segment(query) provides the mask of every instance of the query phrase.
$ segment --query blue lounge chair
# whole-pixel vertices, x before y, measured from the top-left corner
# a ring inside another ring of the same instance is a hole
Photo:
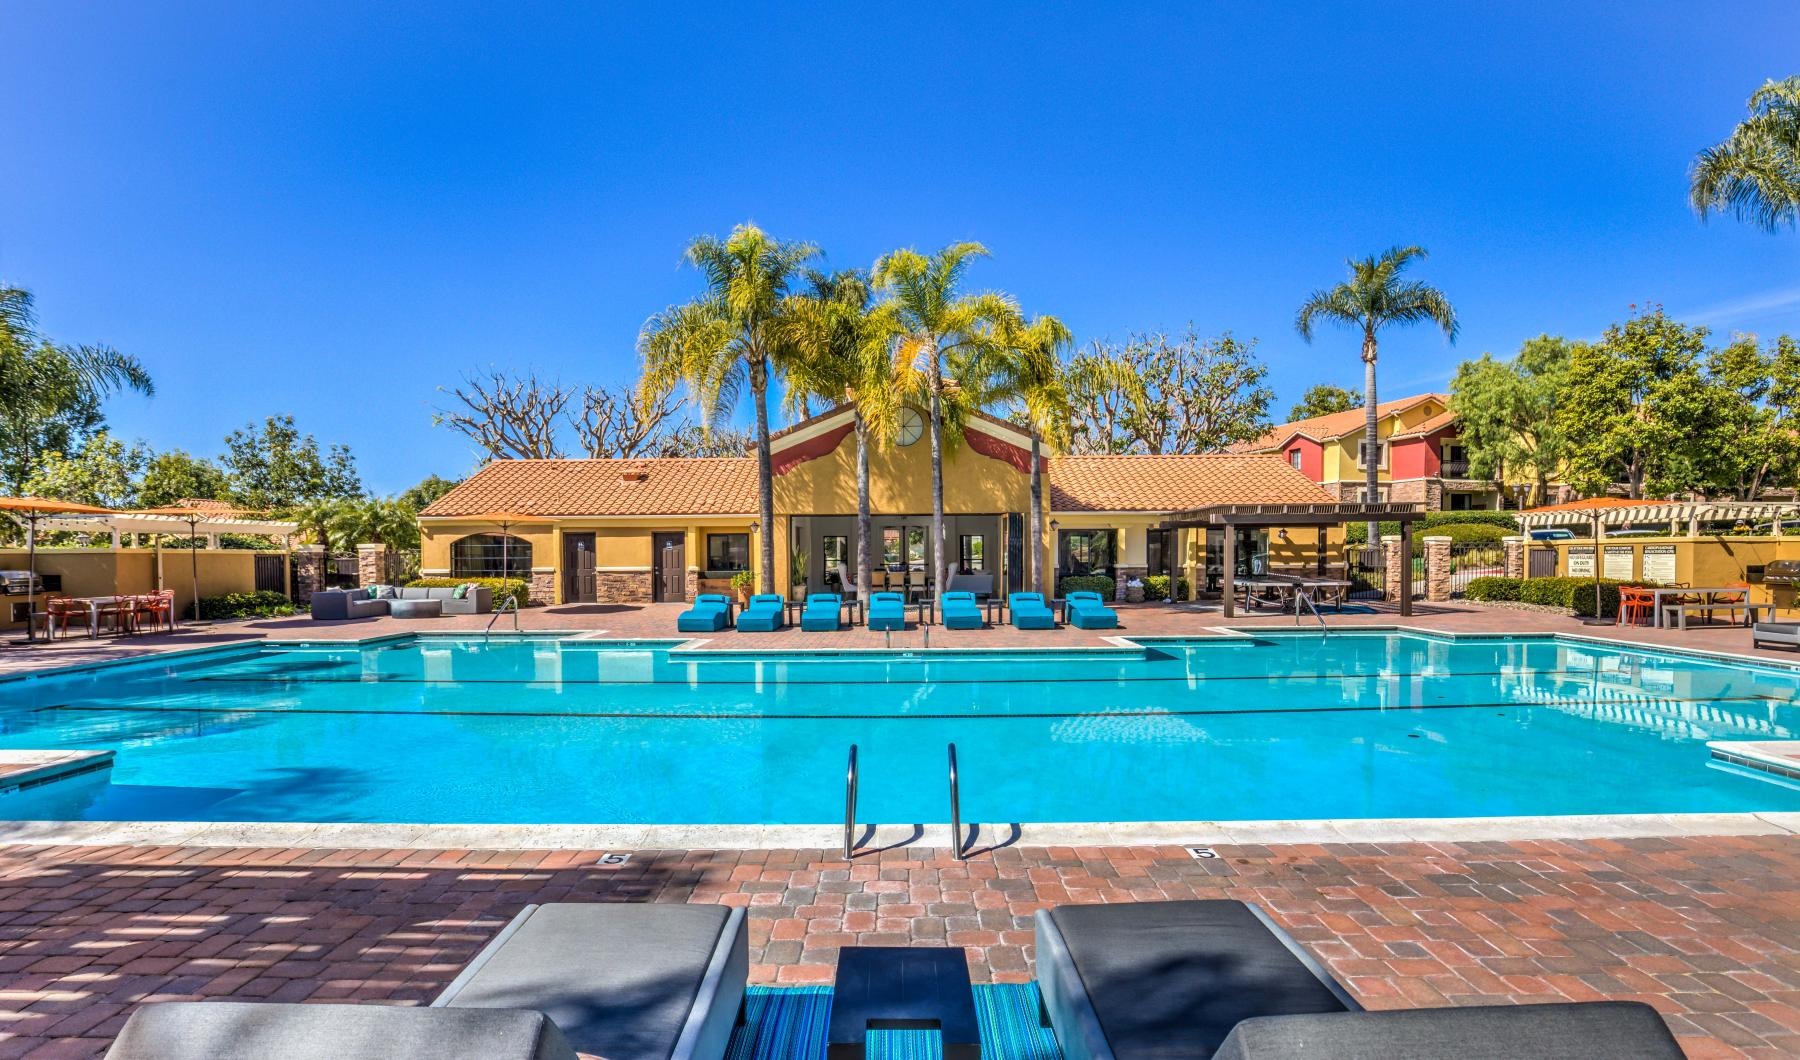
[[[869,598],[866,626],[872,630],[899,631],[905,629],[905,598],[900,592],[873,592]]]
[[[979,629],[984,627],[985,622],[974,593],[967,591],[951,591],[944,594],[941,604],[941,613],[944,626],[949,629]]]
[[[715,632],[727,629],[731,623],[730,613],[731,607],[729,597],[719,594],[700,594],[695,597],[692,607],[678,615],[677,626],[678,632]]]
[[[841,629],[842,597],[837,593],[814,593],[807,596],[800,622],[801,629],[807,631],[817,631],[834,632]]]
[[[1034,592],[1017,592],[1008,595],[1007,608],[1011,625],[1019,629],[1056,629],[1055,615],[1045,604],[1043,594]]]
[[[1118,614],[1106,605],[1099,593],[1092,591],[1074,591],[1065,596],[1065,621],[1083,630],[1118,628]]]
[[[759,594],[751,597],[747,607],[737,616],[737,629],[741,632],[775,632],[785,625],[786,599],[778,594]]]

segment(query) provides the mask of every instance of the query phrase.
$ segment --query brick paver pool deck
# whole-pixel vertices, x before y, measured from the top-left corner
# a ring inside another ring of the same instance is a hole
[[[1216,857],[1197,860],[1181,847],[1005,847],[960,863],[938,848],[907,847],[863,854],[848,864],[830,850],[635,850],[622,868],[597,867],[602,851],[0,846],[0,1057],[98,1056],[136,1003],[185,997],[421,1003],[433,996],[523,903],[550,901],[721,901],[749,906],[754,982],[795,985],[830,981],[837,947],[854,943],[970,946],[976,981],[1022,981],[1032,977],[1031,912],[1054,903],[1226,896],[1260,902],[1369,1007],[1623,998],[1655,1004],[1693,1057],[1800,1056],[1800,836],[1753,836],[1215,847]],[[222,625],[170,635],[0,651],[0,672],[260,638],[350,639],[393,632],[478,628],[485,617],[418,622],[313,623],[302,618]],[[1426,605],[1407,625],[1461,632],[1570,632],[1752,655],[1743,628],[1679,632],[1585,627],[1558,615]],[[674,606],[531,609],[522,621],[530,628],[599,631],[606,637],[672,636]],[[1203,634],[1215,626],[1294,625],[1292,616],[1221,617],[1164,607],[1125,608],[1125,634]],[[1105,643],[1100,633],[991,630],[960,634],[933,628],[933,647]],[[860,629],[834,635],[791,632],[754,639],[750,647],[879,646],[885,638]],[[1402,624],[1391,612],[1330,617],[1334,625]],[[896,646],[923,647],[921,630],[895,635]],[[724,633],[718,647],[749,639]]]

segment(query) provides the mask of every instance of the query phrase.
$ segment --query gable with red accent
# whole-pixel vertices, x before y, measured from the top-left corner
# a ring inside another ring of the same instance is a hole
[[[1320,482],[1323,478],[1323,444],[1299,434],[1291,438],[1283,450],[1283,458],[1308,478],[1315,482]],[[1295,464],[1295,454],[1298,454],[1299,462]]]

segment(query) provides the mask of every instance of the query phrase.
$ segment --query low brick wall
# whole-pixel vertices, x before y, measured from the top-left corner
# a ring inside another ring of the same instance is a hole
[[[596,576],[596,598],[602,602],[629,602],[633,603],[650,602],[653,598],[653,575],[649,572],[599,572]]]

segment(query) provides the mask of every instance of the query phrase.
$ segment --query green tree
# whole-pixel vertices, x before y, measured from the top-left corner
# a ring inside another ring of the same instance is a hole
[[[1704,220],[1713,211],[1728,211],[1738,218],[1770,231],[1794,226],[1800,215],[1800,76],[1767,82],[1751,96],[1748,104],[1749,116],[1737,125],[1728,139],[1699,153],[1691,173],[1690,202]]]
[[[1708,331],[1672,320],[1659,307],[1609,327],[1599,342],[1572,346],[1561,399],[1556,406],[1555,425],[1565,439],[1568,480],[1585,495],[1598,495],[1614,482],[1626,482],[1630,497],[1659,496],[1703,488],[1716,476],[1706,447],[1715,434],[1714,394],[1701,371]]]
[[[742,224],[723,241],[711,236],[697,239],[686,248],[686,260],[702,272],[708,289],[694,301],[667,309],[646,324],[638,339],[645,366],[639,390],[645,403],[683,383],[708,426],[735,405],[746,385],[750,392],[756,432],[760,528],[761,592],[774,591],[774,515],[767,393],[774,378],[783,374],[796,356],[785,340],[788,333],[782,316],[787,299],[806,262],[818,253],[812,244],[778,242],[752,224]]]
[[[1800,344],[1785,334],[1767,347],[1760,346],[1754,336],[1742,336],[1706,356],[1706,376],[1711,387],[1712,429],[1706,448],[1712,459],[1714,488],[1731,491],[1739,500],[1757,500],[1770,485],[1792,485],[1800,473],[1800,436],[1795,419],[1800,413]]]
[[[402,500],[369,497],[351,500],[326,502],[326,511],[314,515],[321,516],[333,548],[347,552],[362,543],[381,543],[392,549],[408,550],[418,548],[420,541],[417,519],[418,510]]]
[[[1361,355],[1365,372],[1363,392],[1365,412],[1365,499],[1372,501],[1378,496],[1379,460],[1376,372],[1379,333],[1382,328],[1430,322],[1436,324],[1453,344],[1459,329],[1454,309],[1443,292],[1421,281],[1404,279],[1402,275],[1411,262],[1425,258],[1428,254],[1420,245],[1395,246],[1379,255],[1348,261],[1350,279],[1332,288],[1315,291],[1302,305],[1296,317],[1296,330],[1310,344],[1316,321],[1325,320],[1361,330]],[[1378,531],[1375,521],[1366,525],[1370,541],[1375,541]]]
[[[412,509],[415,513],[423,510],[460,484],[460,480],[451,480],[432,474],[399,495],[396,500]]]
[[[181,449],[154,454],[147,461],[139,488],[139,503],[147,507],[172,506],[186,499],[225,499],[230,491],[226,473],[213,460],[193,456]]]
[[[231,500],[243,507],[256,510],[290,510],[323,499],[353,499],[362,496],[362,488],[352,455],[346,447],[336,444],[323,451],[312,434],[301,436],[291,415],[269,416],[260,427],[253,423],[228,435],[222,463],[229,476]]]
[[[872,313],[878,333],[884,337],[892,354],[900,390],[924,399],[928,407],[931,468],[933,574],[938,592],[947,584],[947,555],[943,492],[943,460],[946,417],[955,425],[968,408],[961,400],[946,401],[946,391],[955,390],[964,371],[1004,346],[1003,335],[1022,326],[1018,307],[1010,297],[996,293],[966,293],[962,287],[967,268],[974,259],[989,256],[985,247],[972,241],[949,245],[929,256],[910,249],[896,250],[876,261],[871,280],[884,297]]]
[[[1452,382],[1451,406],[1457,415],[1459,436],[1469,452],[1471,475],[1501,481],[1513,476],[1533,483],[1534,503],[1546,503],[1550,480],[1560,474],[1566,459],[1566,439],[1556,412],[1575,344],[1559,337],[1543,335],[1525,342],[1513,359],[1501,361],[1486,353],[1476,360],[1462,362]]]
[[[7,491],[20,492],[42,454],[53,451],[65,454],[78,452],[86,440],[104,428],[103,403],[107,397],[124,390],[152,396],[155,389],[146,369],[136,359],[104,345],[60,345],[38,333],[31,293],[20,288],[0,286],[0,476]]]
[[[1287,418],[1289,422],[1346,412],[1357,407],[1362,403],[1362,396],[1356,388],[1347,388],[1326,382],[1310,386],[1302,395],[1301,400],[1290,408]]]
[[[29,495],[45,496],[110,508],[128,508],[138,503],[138,481],[147,460],[147,453],[141,445],[129,445],[102,432],[91,436],[76,453],[69,455],[53,451],[42,454],[31,476],[24,482],[22,491]]]

